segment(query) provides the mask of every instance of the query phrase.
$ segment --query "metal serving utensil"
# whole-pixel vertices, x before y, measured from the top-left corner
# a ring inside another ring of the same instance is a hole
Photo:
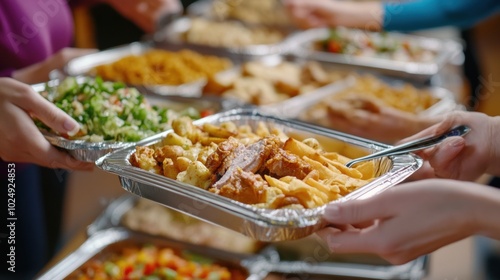
[[[412,141],[377,152],[366,156],[351,160],[345,164],[347,167],[351,167],[355,164],[365,161],[370,160],[381,157],[404,154],[411,152],[425,149],[434,146],[438,144],[444,140],[449,137],[458,136],[464,136],[472,130],[467,126],[461,125],[451,129],[443,134],[425,138],[419,139]]]

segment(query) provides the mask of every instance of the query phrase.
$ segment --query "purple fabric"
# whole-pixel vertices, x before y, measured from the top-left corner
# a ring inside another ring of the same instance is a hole
[[[73,22],[71,12],[67,2],[63,0],[0,0],[0,76],[11,76],[13,70],[19,69],[44,60],[61,49],[70,46],[72,42],[73,32]]]
[[[0,0],[0,77],[10,77],[14,70],[26,67],[33,64],[44,60],[61,49],[70,46],[72,42],[73,32],[73,21],[70,9],[67,2],[63,0]],[[7,175],[7,164],[0,159],[0,178],[4,179]],[[18,172],[27,165],[16,163],[16,169]]]

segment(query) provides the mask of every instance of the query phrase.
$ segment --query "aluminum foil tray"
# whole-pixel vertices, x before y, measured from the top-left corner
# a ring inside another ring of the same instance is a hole
[[[132,166],[129,161],[129,157],[135,150],[135,146],[131,146],[104,156],[96,161],[96,165],[103,170],[118,175],[123,188],[128,191],[203,220],[229,228],[258,240],[265,241],[276,241],[298,239],[309,235],[325,226],[322,217],[325,206],[312,209],[264,209],[245,204],[214,194],[202,189],[167,178]],[[325,145],[349,157],[355,157],[390,147],[386,145],[296,121],[291,121],[260,114],[257,110],[241,109],[218,114],[196,121],[196,126],[205,123],[219,124],[230,120],[237,125],[249,125],[255,127],[258,122],[263,122],[269,126],[282,130],[286,135],[292,135],[298,139],[313,137]],[[348,200],[370,197],[393,186],[412,174],[422,165],[422,159],[410,154],[376,160],[375,165],[377,178],[343,198],[330,203],[341,203]],[[169,130],[146,139],[137,143],[138,146],[147,146],[157,143],[173,130]]]
[[[248,256],[265,254],[272,263],[269,271],[281,274],[283,278],[295,276],[304,280],[306,275],[313,279],[332,277],[354,277],[360,279],[402,279],[415,280],[420,279],[428,273],[428,256],[424,256],[403,265],[392,265],[377,256],[356,254],[332,254],[317,237],[310,236],[299,240],[269,243],[260,250]],[[122,218],[138,201],[139,197],[129,194],[125,194],[110,203],[106,208],[87,228],[87,235],[91,236],[102,231],[115,228],[123,227]]]
[[[90,236],[99,231],[111,228],[123,227],[129,230],[166,238],[174,239],[193,244],[215,248],[220,250],[242,254],[254,255],[262,250],[266,244],[252,239],[231,230],[198,220],[192,218],[166,207],[146,199],[127,193],[110,203],[106,208],[87,228],[87,235]]]
[[[82,140],[70,140],[53,133],[42,130],[44,137],[53,145],[67,151],[71,155],[78,160],[88,162],[94,162],[104,155],[115,150],[132,145],[134,143],[105,141],[103,142],[93,142]],[[141,91],[152,105],[157,105],[161,107],[167,107],[176,110],[181,110],[190,107],[200,110],[209,109],[216,113],[236,108],[244,107],[245,105],[235,100],[230,100],[213,97],[206,97],[202,99],[195,97],[171,96],[161,96],[154,94],[143,88]],[[32,85],[33,90],[37,92],[41,92],[47,89],[54,88],[59,85],[59,80],[52,80],[48,82]],[[86,78],[84,77],[78,77],[77,82]]]
[[[129,231],[122,228],[113,228],[97,232],[88,238],[80,247],[47,271],[36,278],[42,280],[64,279],[68,277],[82,266],[94,258],[99,258],[100,254],[117,252],[121,248],[128,245],[135,245],[150,244],[167,247],[180,250],[184,250],[201,255],[246,272],[248,280],[256,280],[263,279],[268,273],[271,260],[264,254],[252,256],[251,257],[222,251],[206,247],[194,245],[164,238],[157,238],[152,236]]]
[[[409,81],[381,75],[376,73],[371,73],[372,75],[393,87],[397,88],[408,84],[413,86],[419,90],[428,92],[439,101],[428,108],[419,113],[419,115],[426,116],[435,116],[450,112],[455,110],[459,110],[462,106],[457,102],[457,98],[455,94],[451,91],[443,87],[422,85],[421,83],[413,83]],[[337,93],[342,92],[339,90],[329,96],[333,96]],[[354,79],[353,83],[357,83]]]
[[[319,62],[320,66],[327,72],[331,71],[340,73],[338,80],[333,81],[328,84],[321,86],[304,93],[289,98],[279,102],[262,105],[255,105],[249,104],[249,106],[254,106],[262,112],[285,118],[296,118],[305,109],[353,85],[355,80],[352,74],[348,71],[340,67],[336,64]],[[301,67],[312,60],[287,54],[281,54],[279,55],[269,55],[258,58],[254,58],[252,62],[257,62],[263,65],[271,67],[277,66],[281,63],[291,63]],[[247,76],[242,68],[244,64],[240,64],[230,69],[217,74],[216,78],[222,81],[232,80],[236,77],[243,77]],[[209,92],[205,95],[203,96],[211,96]]]
[[[294,45],[292,52],[298,55],[306,56],[319,61],[331,62],[353,66],[360,68],[373,69],[381,72],[381,73],[419,81],[427,81],[434,75],[438,73],[441,68],[452,60],[462,52],[462,45],[452,40],[447,40],[396,33],[388,33],[387,36],[391,36],[397,39],[408,39],[412,41],[418,42],[420,46],[437,52],[436,58],[429,62],[407,62],[381,58],[356,56],[331,53],[314,50],[313,47],[314,42],[326,39],[329,35],[329,28],[317,28],[297,33],[291,36],[290,40]]]
[[[130,44],[109,49],[95,53],[82,56],[72,59],[64,66],[64,73],[70,76],[91,75],[94,68],[100,65],[112,63],[126,56],[133,55],[139,55],[155,48],[164,49],[171,51],[177,51],[183,48],[170,47],[167,45],[155,45],[152,41],[146,42],[135,42]],[[139,88],[144,88],[160,95],[176,95],[196,97],[200,95],[201,89],[207,81],[204,79],[199,79],[201,80],[179,85],[130,85]]]
[[[258,106],[262,112],[271,114],[285,118],[298,118],[307,108],[339,93],[355,84],[357,75],[371,75],[394,87],[400,87],[406,84],[409,84],[421,90],[430,92],[430,94],[440,100],[420,114],[424,116],[435,116],[453,111],[461,108],[456,99],[456,95],[444,87],[424,85],[420,82],[399,79],[381,74],[380,71],[370,70],[362,70],[350,67],[345,67],[345,65],[323,61],[317,61],[327,71],[336,71],[343,74],[345,77],[328,85],[316,89],[307,94],[299,95],[278,103]],[[255,59],[266,65],[276,65],[282,62],[290,62],[302,65],[311,60],[311,58],[289,54],[283,54],[281,55],[273,55]],[[217,74],[224,79],[230,78],[240,72],[240,65],[234,68]]]
[[[291,21],[281,1],[277,0],[271,0],[271,6],[262,7],[258,10],[250,10],[249,13],[244,4],[240,5],[241,1],[222,1],[222,3],[217,0],[198,0],[188,6],[186,10],[187,15],[223,20],[230,20],[232,19],[244,22],[250,24],[257,24],[265,26],[274,27],[286,28],[290,30],[296,30],[297,28]],[[236,16],[234,13],[234,8],[238,9]],[[227,7],[230,7],[228,12]]]
[[[303,275],[307,275],[309,279],[317,280],[322,279],[388,279],[413,280],[422,279],[429,273],[429,256],[425,255],[407,263],[400,265],[393,265],[378,256],[369,254],[339,254],[331,253],[324,241],[315,235],[298,240],[273,243],[273,248],[278,254],[279,261],[273,267],[272,271],[281,273],[281,279],[306,279]]]
[[[290,41],[294,32],[287,28],[272,27],[276,30],[284,34],[284,38],[281,42],[273,44],[252,45],[237,47],[223,47],[206,45],[187,42],[182,38],[183,34],[191,28],[192,20],[190,17],[180,17],[173,20],[167,25],[161,29],[156,31],[154,38],[155,43],[159,43],[163,45],[175,45],[210,53],[218,53],[223,55],[238,56],[244,60],[262,56],[271,55],[282,54],[289,51]],[[252,27],[260,27],[258,26],[249,26]]]

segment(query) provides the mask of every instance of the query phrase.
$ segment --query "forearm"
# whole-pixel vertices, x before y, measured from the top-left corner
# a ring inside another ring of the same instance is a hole
[[[495,239],[500,240],[500,224],[498,216],[500,212],[500,190],[488,186],[484,186],[473,186],[472,190],[473,192],[472,196],[475,202],[475,206],[473,214],[474,218],[477,222],[477,234],[483,235]]]
[[[49,78],[49,73],[52,69],[48,69],[44,63],[37,63],[30,66],[13,71],[11,77],[15,79],[24,83],[31,84],[37,83],[44,82]]]
[[[383,18],[383,7],[378,1],[368,2],[335,1],[333,8],[335,9],[335,16],[332,17],[331,26],[344,26],[353,28],[357,28],[376,31],[381,30]]]
[[[487,173],[497,176],[500,176],[500,116],[490,118],[492,119],[491,136],[489,137],[491,154],[490,155],[489,167],[488,168]]]

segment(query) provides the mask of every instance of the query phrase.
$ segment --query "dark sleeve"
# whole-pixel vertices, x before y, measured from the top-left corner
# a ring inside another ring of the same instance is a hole
[[[384,21],[383,26],[385,30],[392,31],[411,31],[444,26],[468,27],[472,26],[481,20],[500,11],[500,0],[414,0],[401,3],[397,2],[388,2],[383,4],[384,8]]]

